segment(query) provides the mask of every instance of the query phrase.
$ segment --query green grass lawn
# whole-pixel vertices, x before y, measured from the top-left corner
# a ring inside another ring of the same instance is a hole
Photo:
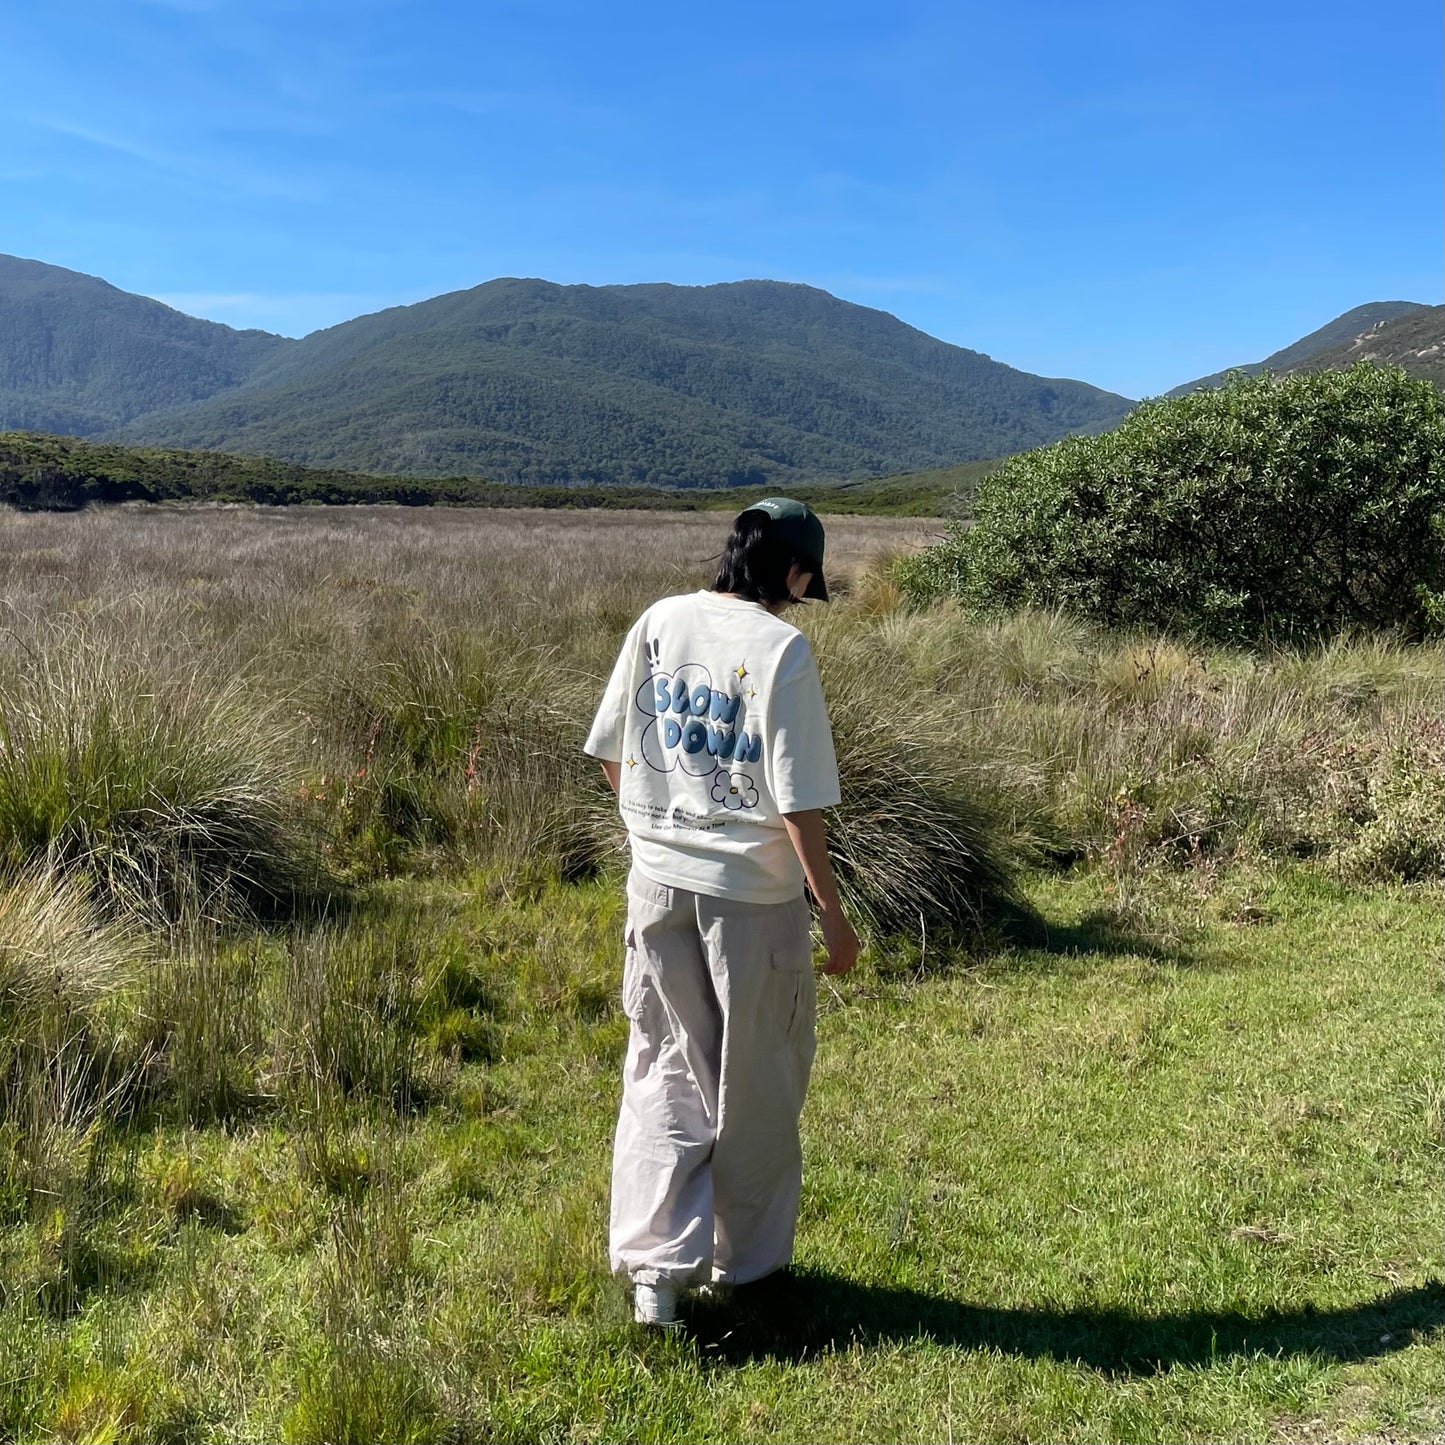
[[[279,999],[309,946],[283,935],[246,938],[204,964],[205,1025],[237,1072],[212,1123],[183,1125],[165,1107],[120,1131],[75,1127],[27,1177],[48,1180],[54,1207],[8,1199],[0,1239],[0,1437],[27,1440],[1317,1441],[1438,1439],[1442,1429],[1442,1096],[1439,898],[1417,889],[1351,890],[1305,870],[1256,878],[1246,901],[1173,897],[1134,938],[1101,873],[1033,880],[1029,893],[1050,926],[1049,946],[996,951],[940,969],[876,955],[821,995],[819,1062],[805,1120],[806,1179],[795,1276],[693,1312],[688,1331],[664,1339],[631,1326],[625,1290],[605,1273],[606,1188],[625,1024],[613,1000],[620,965],[621,891],[614,881],[509,896],[495,885],[394,884],[317,948],[353,962],[373,935],[418,958],[439,982],[416,1021],[414,1058],[382,1057],[377,1036],[360,1039],[352,1074],[406,1078],[407,1110],[357,1102],[377,1092],[294,1088],[245,1031],[258,998]]]

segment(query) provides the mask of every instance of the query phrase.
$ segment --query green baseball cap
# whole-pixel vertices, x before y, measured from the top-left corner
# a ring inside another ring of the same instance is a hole
[[[827,602],[828,594],[823,575],[824,545],[824,531],[821,521],[806,503],[784,497],[770,497],[752,504],[744,510],[761,511],[773,518],[772,534],[793,547],[801,559],[810,564],[812,577],[804,595],[809,598]]]

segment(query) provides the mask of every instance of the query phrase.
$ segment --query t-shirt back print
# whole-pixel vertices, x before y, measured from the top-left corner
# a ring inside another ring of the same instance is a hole
[[[661,774],[680,770],[704,783],[698,795],[731,811],[756,807],[759,798],[755,778],[743,769],[762,764],[764,744],[760,720],[751,726],[750,704],[757,704],[758,694],[744,659],[715,682],[710,669],[700,662],[685,662],[670,670],[662,668],[661,641],[648,641],[645,654],[657,669],[637,688],[634,703],[645,719],[637,750],[641,763]],[[639,765],[635,752],[625,760],[630,767]]]
[[[628,633],[586,743],[589,753],[620,762],[619,809],[628,829],[634,865],[654,881],[761,902],[782,902],[802,891],[802,873],[783,825],[783,813],[834,804],[838,799],[836,766],[820,683],[807,641],[796,628],[751,601],[707,592],[664,599],[650,607]]]

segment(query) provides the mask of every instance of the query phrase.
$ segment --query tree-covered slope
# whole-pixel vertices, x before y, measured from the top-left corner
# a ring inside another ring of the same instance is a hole
[[[1250,376],[1266,371],[1279,374],[1306,369],[1315,369],[1314,359],[1348,346],[1354,339],[1382,323],[1432,309],[1422,303],[1406,301],[1369,302],[1342,314],[1323,326],[1258,362],[1246,363],[1230,369]],[[1168,397],[1184,395],[1200,389],[1220,386],[1229,373],[1222,371],[1184,384],[1169,391]]]
[[[315,465],[436,476],[468,471],[507,481],[713,485],[869,475],[945,465],[1009,453],[1068,434],[1106,429],[1128,412],[1130,401],[1081,383],[1034,377],[921,333],[893,317],[800,285],[755,281],[709,286],[560,286],[537,280],[506,279],[341,324],[278,351],[241,386],[206,402],[136,420],[125,436],[173,445],[257,452]]]
[[[1285,369],[1295,372],[1345,368],[1360,360],[1399,365],[1412,375],[1429,380],[1445,391],[1445,306],[1418,308],[1382,321],[1340,345]]]
[[[146,412],[201,400],[241,383],[265,357],[294,343],[260,331],[241,331],[184,315],[155,301],[116,289],[101,279],[35,261],[0,255],[0,426],[89,435],[112,429]]]

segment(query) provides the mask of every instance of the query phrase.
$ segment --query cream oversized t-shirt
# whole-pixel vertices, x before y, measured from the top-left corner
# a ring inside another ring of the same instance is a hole
[[[784,828],[783,814],[833,806],[840,801],[837,767],[823,694],[811,648],[804,634],[757,603],[703,590],[661,600],[643,612],[626,637],[585,746],[587,754],[620,763],[619,809],[628,828],[634,865],[652,880],[697,892],[761,903],[787,902],[803,892],[804,874]]]

